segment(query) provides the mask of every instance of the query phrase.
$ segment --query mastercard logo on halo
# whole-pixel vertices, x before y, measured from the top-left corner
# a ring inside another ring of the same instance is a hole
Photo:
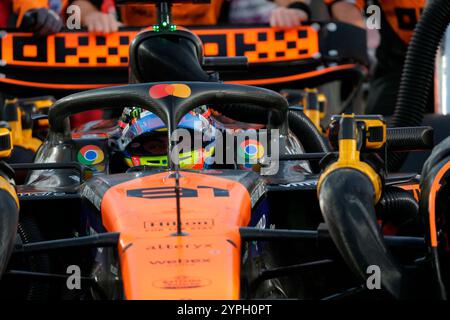
[[[77,157],[78,162],[85,165],[95,165],[100,163],[103,162],[104,158],[104,154],[103,152],[98,146],[94,145],[86,145],[79,150]]]
[[[150,97],[154,99],[160,99],[169,96],[174,96],[180,98],[186,98],[190,96],[191,94],[191,90],[189,86],[185,84],[158,84],[151,87],[150,86],[149,93]]]

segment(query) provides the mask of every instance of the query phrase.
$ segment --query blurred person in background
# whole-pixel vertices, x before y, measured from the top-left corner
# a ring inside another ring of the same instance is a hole
[[[173,23],[181,25],[215,25],[220,22],[240,24],[247,24],[270,23],[274,26],[285,27],[292,27],[304,21],[308,20],[310,14],[309,10],[308,1],[301,1],[279,0],[272,1],[264,0],[211,0],[210,4],[186,4],[180,5],[174,4],[172,11]],[[98,12],[102,4],[102,0],[77,0],[72,2],[81,7],[81,21],[83,25],[87,26],[89,30],[103,32],[114,31],[115,24],[112,20],[115,15],[111,15],[108,19],[98,17]],[[122,23],[128,26],[145,27],[156,24],[156,11],[154,5],[126,5],[120,7],[118,11]],[[110,3],[108,7],[113,8],[115,3]]]
[[[34,32],[39,37],[59,32],[63,28],[64,24],[61,15],[64,9],[67,4],[67,0],[0,0],[0,28],[19,28]],[[34,23],[29,25],[29,21],[27,21],[26,16],[33,17]]]
[[[66,10],[69,5],[77,5],[83,10],[88,6],[87,14],[82,17],[82,22],[83,26],[87,27],[88,31],[106,33],[117,31],[120,24],[117,20],[115,9],[114,0],[85,0],[79,1],[75,0],[0,0],[0,28],[18,28],[29,31],[33,31],[37,36],[45,36],[59,32],[64,27],[64,23],[66,16]],[[34,22],[29,24],[31,16]]]
[[[116,32],[122,24],[118,20],[114,0],[73,0],[70,5],[76,5],[80,7],[81,15],[81,24],[88,29],[89,32],[105,33]]]
[[[370,80],[370,89],[365,113],[374,114],[381,114],[387,116],[392,115],[395,107],[406,51],[416,25],[426,4],[426,0],[331,0],[323,1],[328,4],[331,17],[343,22],[353,24],[360,27],[365,28],[363,16],[364,9],[369,5],[378,5],[381,9],[379,37],[379,44],[375,54],[376,60],[373,76]],[[271,26],[286,26],[290,25],[278,20]],[[370,40],[377,42],[378,39],[373,39],[379,35],[373,34]],[[318,0],[303,1],[309,4]],[[430,109],[432,110],[432,99],[430,99]],[[298,24],[302,23],[298,20]]]
[[[367,105],[366,112],[372,114],[392,115],[394,110],[397,98],[403,67],[408,45],[411,39],[415,27],[426,4],[426,0],[380,0],[373,3],[380,5],[382,10],[380,36],[380,43],[376,52],[376,57],[377,61],[371,83]],[[358,8],[362,9],[366,3],[362,0],[357,1]],[[430,103],[432,109],[433,100],[431,96]]]

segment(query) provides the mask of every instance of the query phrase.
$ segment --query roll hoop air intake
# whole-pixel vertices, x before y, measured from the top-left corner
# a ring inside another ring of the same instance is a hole
[[[339,139],[339,156],[338,160],[326,168],[320,177],[318,187],[318,192],[320,207],[329,232],[345,262],[356,275],[363,281],[368,277],[367,268],[372,265],[378,266],[382,272],[381,283],[383,289],[397,299],[408,297],[411,292],[407,287],[406,273],[395,261],[385,244],[377,220],[375,209],[375,204],[380,200],[382,189],[382,179],[371,166],[361,161],[358,146],[358,134],[356,122],[353,115],[343,115],[340,120]]]
[[[420,20],[417,25],[413,36],[408,48],[395,109],[390,125],[392,127],[400,127],[417,126],[421,124],[427,104],[433,81],[436,54],[444,34],[450,22],[450,2],[447,0],[433,0],[425,9]],[[402,164],[406,156],[404,153],[395,153],[390,156],[388,163],[388,169],[392,171],[398,171]]]

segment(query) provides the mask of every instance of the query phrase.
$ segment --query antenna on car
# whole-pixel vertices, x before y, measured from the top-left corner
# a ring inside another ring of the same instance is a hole
[[[172,136],[173,132],[176,128],[176,124],[171,123],[168,128],[169,136],[169,142],[168,165],[171,170],[175,170],[175,172],[170,175],[175,178],[175,189],[176,211],[176,226],[177,230],[176,231],[175,236],[182,236],[187,235],[182,231],[181,212],[181,194],[179,165],[180,164],[174,163],[172,157],[171,159],[173,149]],[[171,12],[172,4],[172,0],[167,1],[157,1],[155,2],[157,10],[157,25],[153,25],[153,30],[157,32],[162,31],[175,31],[177,26],[172,24],[172,16]]]
[[[178,168],[177,166],[175,173],[175,189],[176,201],[177,227],[176,235],[179,236],[183,236],[187,234],[182,232],[181,211],[180,198],[181,200],[181,191],[179,177],[180,179],[180,173]]]
[[[170,173],[169,178],[175,178],[175,186],[176,212],[177,217],[176,222],[177,231],[172,235],[177,236],[182,236],[187,235],[182,232],[181,211],[181,207],[180,203],[182,190],[180,186],[180,177],[181,175],[179,169],[179,162],[171,158],[173,154],[175,145],[174,144],[173,138],[176,133],[176,124],[173,118],[169,118],[167,125],[168,139],[168,155],[167,153],[168,166]]]
[[[168,167],[171,172],[169,177],[175,179],[175,186],[176,212],[177,217],[176,220],[176,224],[177,230],[174,236],[184,236],[188,234],[182,232],[181,211],[181,194],[182,190],[180,186],[180,179],[181,175],[179,169],[179,159],[175,163],[172,158],[173,152],[175,147],[172,139],[174,132],[176,136],[176,126],[170,118],[168,125],[168,157],[167,155],[168,161]]]
[[[162,1],[160,2],[156,4],[157,12],[157,25],[154,26],[154,31],[165,30],[169,30],[174,31],[177,27],[171,23],[172,21],[172,17],[171,12],[172,2]]]

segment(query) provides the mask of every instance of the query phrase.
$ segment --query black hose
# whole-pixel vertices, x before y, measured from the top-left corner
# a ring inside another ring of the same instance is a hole
[[[212,108],[217,111],[229,118],[239,121],[248,123],[267,124],[269,119],[268,118],[269,115],[267,110],[257,105],[253,104],[240,103],[238,104],[231,103],[229,104],[220,104],[222,105],[215,104]],[[282,124],[280,123],[286,119],[281,119],[276,113],[272,113],[272,117],[270,120],[271,124],[277,125]]]
[[[289,123],[289,128],[293,133],[299,140],[307,153],[316,153],[320,152],[326,153],[331,152],[331,148],[328,142],[317,129],[313,123],[310,120],[303,112],[295,110],[290,110],[288,115]],[[316,173],[320,172],[320,168],[317,161],[310,161],[311,169]]]
[[[408,233],[410,235],[411,233],[405,231],[414,232],[418,230],[420,225],[419,209],[419,205],[413,194],[409,191],[404,190],[396,187],[392,187],[385,190],[377,206],[378,219],[379,218],[386,222],[391,222],[402,232]]]
[[[423,118],[433,81],[434,68],[435,57],[443,36],[450,22],[450,2],[447,0],[434,0],[425,9],[420,20],[417,25],[413,36],[408,48],[395,109],[390,125],[392,127],[400,127],[417,126],[422,123]],[[390,171],[398,171],[406,158],[406,154],[395,153],[390,156],[388,163],[388,167]]]
[[[380,281],[383,289],[397,299],[408,298],[417,293],[406,286],[410,284],[408,277],[402,267],[397,264],[385,244],[376,216],[374,198],[374,189],[371,182],[367,176],[359,171],[347,168],[342,168],[329,173],[321,183],[319,194],[320,207],[331,236],[344,260],[347,264],[360,279],[365,281],[368,277],[367,268],[372,265],[378,266],[382,274]]]
[[[448,137],[434,147],[431,154],[428,158],[423,166],[421,174],[421,183],[428,182],[430,180],[428,176],[431,170],[441,162],[445,159],[450,156],[450,137]]]
[[[386,137],[387,139],[386,144],[389,151],[401,151],[424,150],[431,150],[434,146],[434,131],[432,127],[424,126],[420,127],[405,127],[387,128],[387,132]]]

